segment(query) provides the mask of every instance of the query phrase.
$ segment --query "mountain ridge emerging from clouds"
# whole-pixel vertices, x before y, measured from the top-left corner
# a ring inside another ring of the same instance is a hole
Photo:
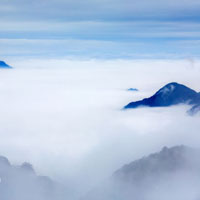
[[[137,181],[145,177],[143,176],[148,174],[146,173],[159,173],[162,171],[175,171],[179,169],[180,168],[184,168],[190,166],[190,162],[186,162],[188,158],[187,156],[193,154],[194,152],[197,153],[197,150],[194,149],[183,145],[179,145],[181,146],[176,146],[169,148],[164,146],[160,152],[153,153],[149,155],[134,161],[130,163],[125,165],[114,173],[112,177],[117,178],[124,179],[129,178],[130,181],[132,181],[131,179],[135,179],[134,182],[137,178]],[[136,176],[138,177],[130,175],[134,173],[138,175]],[[139,172],[143,171],[143,173]]]
[[[166,107],[174,105],[182,104],[186,104],[194,106],[188,111],[192,114],[198,111],[198,109],[200,106],[200,94],[186,86],[175,82],[171,82],[173,83],[169,83],[156,92],[153,96],[138,101],[132,102],[125,106],[124,109],[133,109],[144,106],[151,107]]]
[[[67,197],[63,196],[60,196],[62,189],[59,184],[53,181],[48,177],[46,176],[38,176],[35,172],[31,164],[30,164],[26,162],[19,166],[12,165],[6,157],[0,156],[0,199],[5,200],[10,200],[12,199],[21,200],[63,200]]]
[[[109,180],[106,181],[102,184],[95,188],[86,195],[82,200],[109,200],[113,199],[118,200],[134,200],[170,200],[200,200],[200,194],[199,190],[200,184],[200,150],[181,145],[182,146],[175,146],[170,148],[164,147],[160,152],[154,153],[125,165],[114,173]]]
[[[0,68],[10,68],[8,69],[13,68],[5,62],[0,60]]]

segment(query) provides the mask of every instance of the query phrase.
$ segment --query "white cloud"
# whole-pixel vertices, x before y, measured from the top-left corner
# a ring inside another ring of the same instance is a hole
[[[32,163],[40,173],[49,175],[59,180],[69,181],[71,186],[75,186],[80,193],[84,192],[96,183],[108,176],[122,165],[151,152],[159,150],[162,146],[167,145],[185,144],[195,146],[199,146],[199,115],[192,117],[186,115],[187,106],[181,106],[169,108],[158,108],[152,109],[148,108],[126,111],[121,111],[122,107],[131,101],[149,96],[165,84],[172,81],[180,82],[198,91],[199,87],[200,62],[194,60],[191,68],[191,62],[186,60],[173,61],[167,60],[112,60],[108,61],[98,60],[28,60],[22,60],[10,62],[15,68],[11,70],[0,70],[0,91],[1,95],[0,102],[1,115],[0,122],[0,154],[7,156],[13,163],[20,163],[26,160]],[[135,87],[139,89],[138,93],[127,92],[126,88]],[[84,183],[87,177],[88,183]]]

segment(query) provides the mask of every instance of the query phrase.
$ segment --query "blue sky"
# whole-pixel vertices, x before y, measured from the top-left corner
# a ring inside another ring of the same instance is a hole
[[[93,0],[36,0],[32,1],[22,0],[1,0],[0,5],[0,57],[60,57],[125,58],[194,58],[199,57],[200,47],[200,13],[200,2],[197,0],[167,0]]]

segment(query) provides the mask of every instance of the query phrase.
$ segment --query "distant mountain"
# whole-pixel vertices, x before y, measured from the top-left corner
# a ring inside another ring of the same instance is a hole
[[[176,146],[171,148],[164,147],[161,151],[142,158],[124,166],[113,174],[111,178],[88,193],[82,200],[109,200],[113,199],[118,200],[165,200],[200,200],[200,150],[194,149],[184,146]]]
[[[155,107],[165,107],[180,104],[187,104],[191,105],[196,106],[200,105],[200,93],[198,93],[195,91],[181,84],[174,82],[173,82],[166,85],[159,90],[152,96],[139,101],[132,102],[125,106],[124,109],[130,109],[137,108],[142,106]]]
[[[140,91],[136,88],[130,88],[126,90],[131,91],[135,92]]]
[[[10,68],[8,69],[13,68],[7,64],[3,61],[0,61],[0,68]]]
[[[5,200],[63,200],[65,199],[64,195],[60,196],[62,190],[60,186],[49,178],[45,176],[37,176],[31,164],[27,163],[23,163],[21,166],[17,166],[11,165],[7,158],[0,156],[0,199]]]
[[[138,183],[137,184],[143,180],[145,180],[148,175],[156,174],[156,176],[159,176],[166,172],[175,172],[181,169],[181,170],[188,169],[196,167],[194,168],[200,169],[200,158],[197,157],[200,155],[200,151],[183,145],[179,146],[176,146],[171,148],[165,147],[164,146],[160,152],[151,154],[148,156],[132,162],[124,166],[113,174],[113,178],[115,178],[126,181],[130,181],[132,183],[136,181]],[[158,177],[154,177],[155,179]]]

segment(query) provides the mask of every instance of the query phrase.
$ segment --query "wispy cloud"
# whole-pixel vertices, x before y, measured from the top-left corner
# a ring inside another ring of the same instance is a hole
[[[90,0],[84,1],[42,1],[37,0],[31,3],[27,3],[27,1],[21,0],[7,1],[3,0],[0,4],[0,28],[0,39],[24,39],[35,40],[37,45],[37,40],[64,40],[61,46],[57,46],[57,55],[55,53],[55,48],[49,46],[48,52],[53,56],[67,55],[71,52],[70,55],[75,56],[74,49],[76,46],[76,42],[67,45],[65,41],[80,41],[80,49],[85,48],[87,42],[89,47],[92,41],[98,41],[103,43],[92,48],[86,48],[87,56],[93,58],[94,52],[101,57],[124,57],[120,54],[125,54],[128,56],[138,54],[145,58],[147,54],[153,54],[155,58],[160,54],[177,57],[187,56],[189,52],[183,50],[176,45],[178,40],[193,41],[199,40],[199,13],[198,9],[199,5],[199,1],[182,1],[178,0],[174,1],[157,1],[153,0],[133,1],[127,0],[123,1],[119,0],[115,1],[111,0],[107,1]],[[33,47],[24,45],[24,50],[31,56],[36,55]],[[198,56],[199,49],[197,45],[194,45],[191,55]],[[1,46],[2,57],[8,55],[5,48]],[[113,43],[109,47],[106,44],[104,47],[105,51],[102,50],[103,45],[109,42]],[[120,45],[122,46],[121,53],[115,51],[120,51]],[[15,47],[15,43],[10,48]],[[139,48],[137,44],[142,44]],[[82,50],[80,54],[85,54]],[[18,47],[20,52],[22,48]]]
[[[145,18],[149,19],[150,18],[161,17],[163,16],[167,18],[187,17],[196,15],[199,16],[198,11],[199,3],[197,0],[187,1],[183,1],[179,0],[171,1],[162,0],[158,2],[159,1],[153,0],[139,0],[124,0],[126,1],[118,0],[101,1],[97,0],[91,1],[92,0],[82,1],[78,0],[74,1],[70,0],[65,1],[61,0],[57,1],[53,0],[47,1],[42,1],[37,0],[33,2],[29,3],[24,0],[13,0],[12,2],[3,0],[1,1],[2,9],[1,15],[5,18],[31,19],[45,19],[49,20],[53,19],[70,21],[89,20],[127,20],[138,18],[144,19]],[[5,16],[5,13],[9,10],[5,8],[12,8],[12,12],[9,13],[10,15]]]

